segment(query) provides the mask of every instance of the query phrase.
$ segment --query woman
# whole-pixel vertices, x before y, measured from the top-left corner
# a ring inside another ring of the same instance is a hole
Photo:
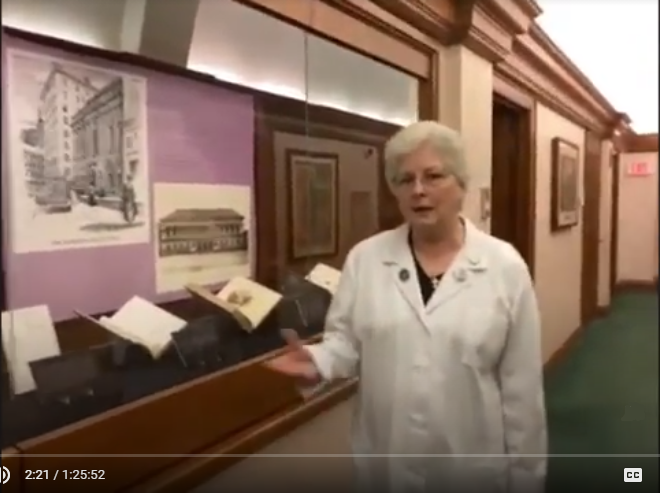
[[[290,351],[268,363],[269,368],[311,384],[358,376],[360,380],[353,444],[361,487],[369,489],[385,488],[391,491],[429,491],[439,488],[480,492],[519,491],[523,493],[542,490],[545,474],[546,433],[538,309],[528,269],[520,254],[509,244],[480,231],[461,214],[468,181],[464,150],[457,133],[435,122],[417,122],[396,133],[385,146],[386,177],[406,222],[402,227],[376,235],[356,245],[347,257],[340,284],[329,311],[323,342],[304,347],[290,331],[286,335]]]

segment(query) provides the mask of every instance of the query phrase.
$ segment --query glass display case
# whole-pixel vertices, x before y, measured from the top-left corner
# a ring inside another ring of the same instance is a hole
[[[26,33],[6,31],[2,50],[6,61],[3,117],[7,123],[3,180],[5,187],[5,306],[2,323],[3,369],[2,446],[23,450],[30,469],[106,469],[115,471],[104,489],[122,488],[184,459],[184,455],[203,451],[302,403],[294,381],[268,371],[260,364],[283,350],[282,328],[294,329],[304,341],[320,337],[345,256],[353,245],[397,221],[381,173],[383,143],[398,127],[394,117],[377,119],[351,112],[347,105],[326,103],[333,86],[323,75],[323,60],[335,56],[354,67],[371,62],[372,81],[410,77],[298,29],[294,37],[300,48],[298,97],[241,86],[133,56],[107,52]],[[128,453],[145,458],[142,467],[132,466]],[[409,81],[403,81],[399,93],[409,95]]]

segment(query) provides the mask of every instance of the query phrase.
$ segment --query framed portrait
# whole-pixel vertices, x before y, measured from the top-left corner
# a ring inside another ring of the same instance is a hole
[[[552,140],[551,184],[552,188],[551,195],[551,231],[555,231],[575,227],[579,221],[580,206],[581,200],[580,186],[579,149],[577,145],[561,138],[557,137]]]
[[[335,255],[338,249],[338,154],[314,152],[294,149],[287,149],[286,156],[289,191],[289,216],[290,220],[289,235],[290,254],[293,259]]]

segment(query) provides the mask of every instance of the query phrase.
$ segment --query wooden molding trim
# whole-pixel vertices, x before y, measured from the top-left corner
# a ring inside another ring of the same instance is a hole
[[[303,2],[295,0],[236,0],[241,3],[254,8],[330,40],[422,79],[429,79],[435,77],[431,72],[432,63],[430,59],[434,51],[417,38],[412,36],[400,27],[384,21],[368,9],[351,0],[310,0]]]
[[[200,452],[198,456],[192,457],[129,489],[127,493],[172,493],[191,490],[242,460],[240,456],[254,454],[269,444],[291,432],[301,425],[351,397],[357,391],[357,382],[353,380],[341,384],[309,400],[286,409],[264,422],[260,423],[225,441],[216,444]]]
[[[510,52],[515,35],[519,28],[518,24],[510,22],[510,17],[504,17],[506,12],[501,5],[493,1],[485,2],[471,2],[474,4],[470,13],[470,23],[465,29],[465,35],[461,42],[465,46],[484,58],[494,63],[505,59]]]
[[[495,72],[493,80],[493,92],[520,107],[530,111],[534,108],[535,102],[534,98],[515,81],[509,78],[504,74],[500,72]]]
[[[620,130],[616,128],[611,137],[613,145],[612,154],[630,153],[649,153],[658,152],[659,148],[658,143],[658,133],[637,134],[627,126]]]
[[[655,280],[618,280],[614,288],[615,292],[630,291],[650,291],[657,292],[658,288],[658,279],[656,276]]]
[[[659,150],[658,133],[650,134],[636,134],[632,132],[629,132],[624,134],[622,140],[619,145],[620,152],[631,153],[657,153]]]
[[[456,31],[457,17],[461,16],[458,6],[451,0],[439,0],[435,1],[421,0],[371,0],[371,3],[375,4],[382,9],[428,36],[436,43],[443,45],[451,44],[457,36]],[[361,5],[366,2],[360,1]],[[471,3],[471,0],[466,3]]]

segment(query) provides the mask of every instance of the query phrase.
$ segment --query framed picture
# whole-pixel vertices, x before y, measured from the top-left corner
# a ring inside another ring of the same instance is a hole
[[[580,187],[579,149],[577,145],[556,136],[552,141],[552,156],[551,171],[552,175],[551,184],[552,188],[551,195],[551,229],[555,231],[573,227],[579,223],[580,204],[581,200]]]
[[[335,255],[338,249],[338,154],[314,152],[294,149],[287,149],[286,156],[289,190],[289,216],[290,220],[289,235],[290,252],[293,259],[298,259],[310,257]]]

